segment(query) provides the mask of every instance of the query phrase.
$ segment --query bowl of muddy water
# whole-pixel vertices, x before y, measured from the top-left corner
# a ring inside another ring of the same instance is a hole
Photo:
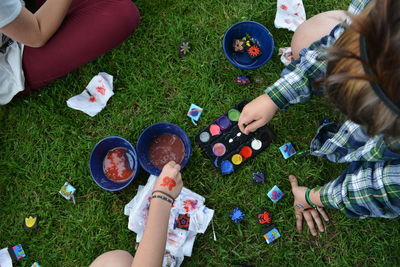
[[[170,161],[174,161],[184,167],[188,164],[192,149],[189,137],[188,136],[185,131],[175,124],[164,122],[159,122],[148,127],[143,131],[138,140],[136,148],[138,157],[140,164],[144,170],[153,175],[159,176],[164,165]]]

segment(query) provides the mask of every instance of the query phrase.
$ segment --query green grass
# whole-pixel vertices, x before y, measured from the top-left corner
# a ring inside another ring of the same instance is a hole
[[[109,135],[118,135],[126,138],[134,144],[143,129],[155,122],[166,121],[178,124],[188,133],[192,141],[197,133],[215,118],[243,99],[252,99],[262,93],[263,89],[278,78],[283,67],[277,55],[277,47],[289,46],[292,33],[282,29],[275,29],[273,25],[277,1],[245,0],[206,0],[202,1],[164,0],[138,0],[137,4],[142,14],[142,23],[135,33],[119,47],[40,90],[25,97],[15,99],[9,104],[0,108],[0,248],[20,243],[24,246],[28,258],[21,261],[23,266],[30,266],[35,260],[44,266],[86,266],[101,253],[114,249],[124,249],[135,253],[135,234],[127,229],[128,218],[123,215],[123,206],[135,195],[138,185],[145,183],[148,176],[143,170],[137,179],[125,190],[116,193],[104,192],[91,179],[88,168],[89,153],[97,141]],[[337,211],[328,211],[331,220],[326,226],[326,232],[313,238],[307,230],[301,234],[296,232],[288,174],[297,174],[302,185],[315,186],[336,178],[345,166],[308,156],[283,160],[277,148],[287,141],[294,143],[298,150],[306,149],[314,134],[319,121],[324,118],[341,119],[323,98],[317,98],[278,114],[270,123],[277,133],[277,139],[266,151],[233,175],[221,177],[195,145],[189,166],[183,173],[185,186],[205,197],[207,206],[216,210],[214,222],[218,241],[213,242],[211,229],[197,237],[192,257],[185,259],[183,266],[227,266],[234,261],[261,266],[303,266],[307,265],[358,266],[394,266],[400,264],[399,246],[400,242],[398,220],[370,219],[358,221],[348,219]],[[223,55],[221,41],[225,30],[233,23],[248,19],[257,21],[269,27],[277,45],[273,58],[266,66],[254,71],[242,71],[234,68]],[[114,75],[115,94],[102,112],[93,118],[67,107],[66,100],[82,91],[91,78],[102,70]],[[266,244],[256,220],[256,213],[261,209],[267,209],[273,213],[274,220],[282,235],[281,239],[270,245]],[[349,0],[306,0],[305,4],[308,17],[326,10],[346,8]],[[57,192],[66,180],[77,188],[76,205],[61,198]],[[187,109],[192,102],[205,108],[198,127],[193,126],[186,116]],[[235,77],[241,74],[264,78],[263,82],[240,88],[232,82]],[[39,228],[33,231],[22,230],[23,216],[38,213],[41,217]],[[275,205],[266,198],[266,192],[276,183],[285,193],[284,198]],[[227,214],[236,206],[240,206],[246,214],[246,220],[238,225],[231,222]],[[184,39],[192,43],[193,50],[186,58],[177,57],[176,46]],[[252,170],[265,170],[268,176],[266,184],[257,186],[250,182]]]

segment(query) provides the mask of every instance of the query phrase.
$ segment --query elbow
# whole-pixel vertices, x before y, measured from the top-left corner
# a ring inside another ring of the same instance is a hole
[[[38,40],[33,40],[30,42],[25,43],[25,45],[31,47],[35,48],[39,48],[43,46],[47,43],[47,40],[43,39],[36,39]]]
[[[48,41],[51,37],[43,34],[39,32],[31,36],[31,38],[30,38],[24,42],[24,45],[35,48],[39,48],[44,46]]]

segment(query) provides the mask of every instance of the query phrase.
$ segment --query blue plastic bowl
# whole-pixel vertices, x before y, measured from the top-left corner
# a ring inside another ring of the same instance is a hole
[[[139,161],[143,169],[149,173],[153,175],[160,176],[161,170],[153,165],[149,158],[149,149],[152,142],[156,137],[162,134],[173,134],[179,137],[183,143],[185,150],[185,154],[183,159],[180,165],[183,167],[187,165],[191,154],[192,149],[191,145],[190,140],[185,131],[178,126],[174,124],[165,122],[159,122],[161,123],[156,123],[148,127],[143,131],[138,140],[137,145],[137,150]]]
[[[223,50],[225,55],[230,62],[236,67],[242,69],[255,69],[260,67],[267,63],[271,57],[273,53],[274,49],[274,43],[273,38],[271,34],[266,27],[259,23],[252,21],[242,21],[244,22],[239,22],[231,26],[226,32],[223,39]],[[262,51],[262,55],[254,59],[253,59],[246,53],[238,53],[234,52],[233,47],[233,39],[240,39],[246,35],[248,34],[257,40]]]
[[[108,191],[117,191],[122,189],[128,186],[136,177],[139,170],[139,166],[136,152],[133,146],[125,139],[121,137],[115,136],[111,136],[103,139],[97,143],[91,153],[89,163],[90,172],[93,179],[97,185],[104,189]],[[108,179],[104,173],[103,168],[103,162],[105,157],[110,150],[118,147],[122,147],[128,149],[128,158],[131,162],[132,168],[135,172],[130,179],[124,182],[118,183]]]

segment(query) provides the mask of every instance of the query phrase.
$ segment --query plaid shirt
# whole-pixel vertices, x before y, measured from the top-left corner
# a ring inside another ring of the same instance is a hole
[[[351,218],[380,217],[393,218],[399,216],[400,212],[400,155],[391,151],[385,141],[384,136],[380,135],[373,137],[369,137],[361,126],[351,121],[346,121],[342,126],[332,123],[321,126],[311,144],[311,154],[326,158],[331,161],[340,163],[349,162],[348,166],[338,178],[328,183],[321,188],[321,200],[325,207],[338,209]],[[265,91],[280,109],[286,109],[292,104],[308,101],[312,96],[311,83],[326,74],[326,61],[320,59],[326,48],[332,46],[346,29],[340,24],[333,29],[329,35],[314,43],[307,49],[303,49],[300,53],[300,58],[288,65],[282,73],[282,77]],[[359,14],[371,0],[353,0],[350,5],[349,12]]]
[[[301,49],[299,59],[291,63],[283,70],[281,78],[275,82],[272,86],[268,87],[265,91],[280,109],[287,109],[291,103],[292,104],[308,101],[312,97],[311,83],[325,75],[327,64],[326,60],[321,60],[321,54],[326,53],[326,48],[331,47],[342,34],[345,30],[343,25],[339,24],[332,30],[330,34],[315,42],[307,49]],[[359,14],[371,0],[353,0],[351,3],[348,11],[354,14]]]
[[[361,126],[349,120],[342,125],[332,123],[321,126],[316,136],[311,143],[311,155],[324,157],[333,162],[343,163],[348,162],[348,166],[337,179],[331,181],[322,187],[320,192],[321,200],[325,207],[338,209],[351,218],[380,217],[392,218],[397,217],[400,213],[400,155],[390,150],[384,139],[383,135],[369,137]]]

